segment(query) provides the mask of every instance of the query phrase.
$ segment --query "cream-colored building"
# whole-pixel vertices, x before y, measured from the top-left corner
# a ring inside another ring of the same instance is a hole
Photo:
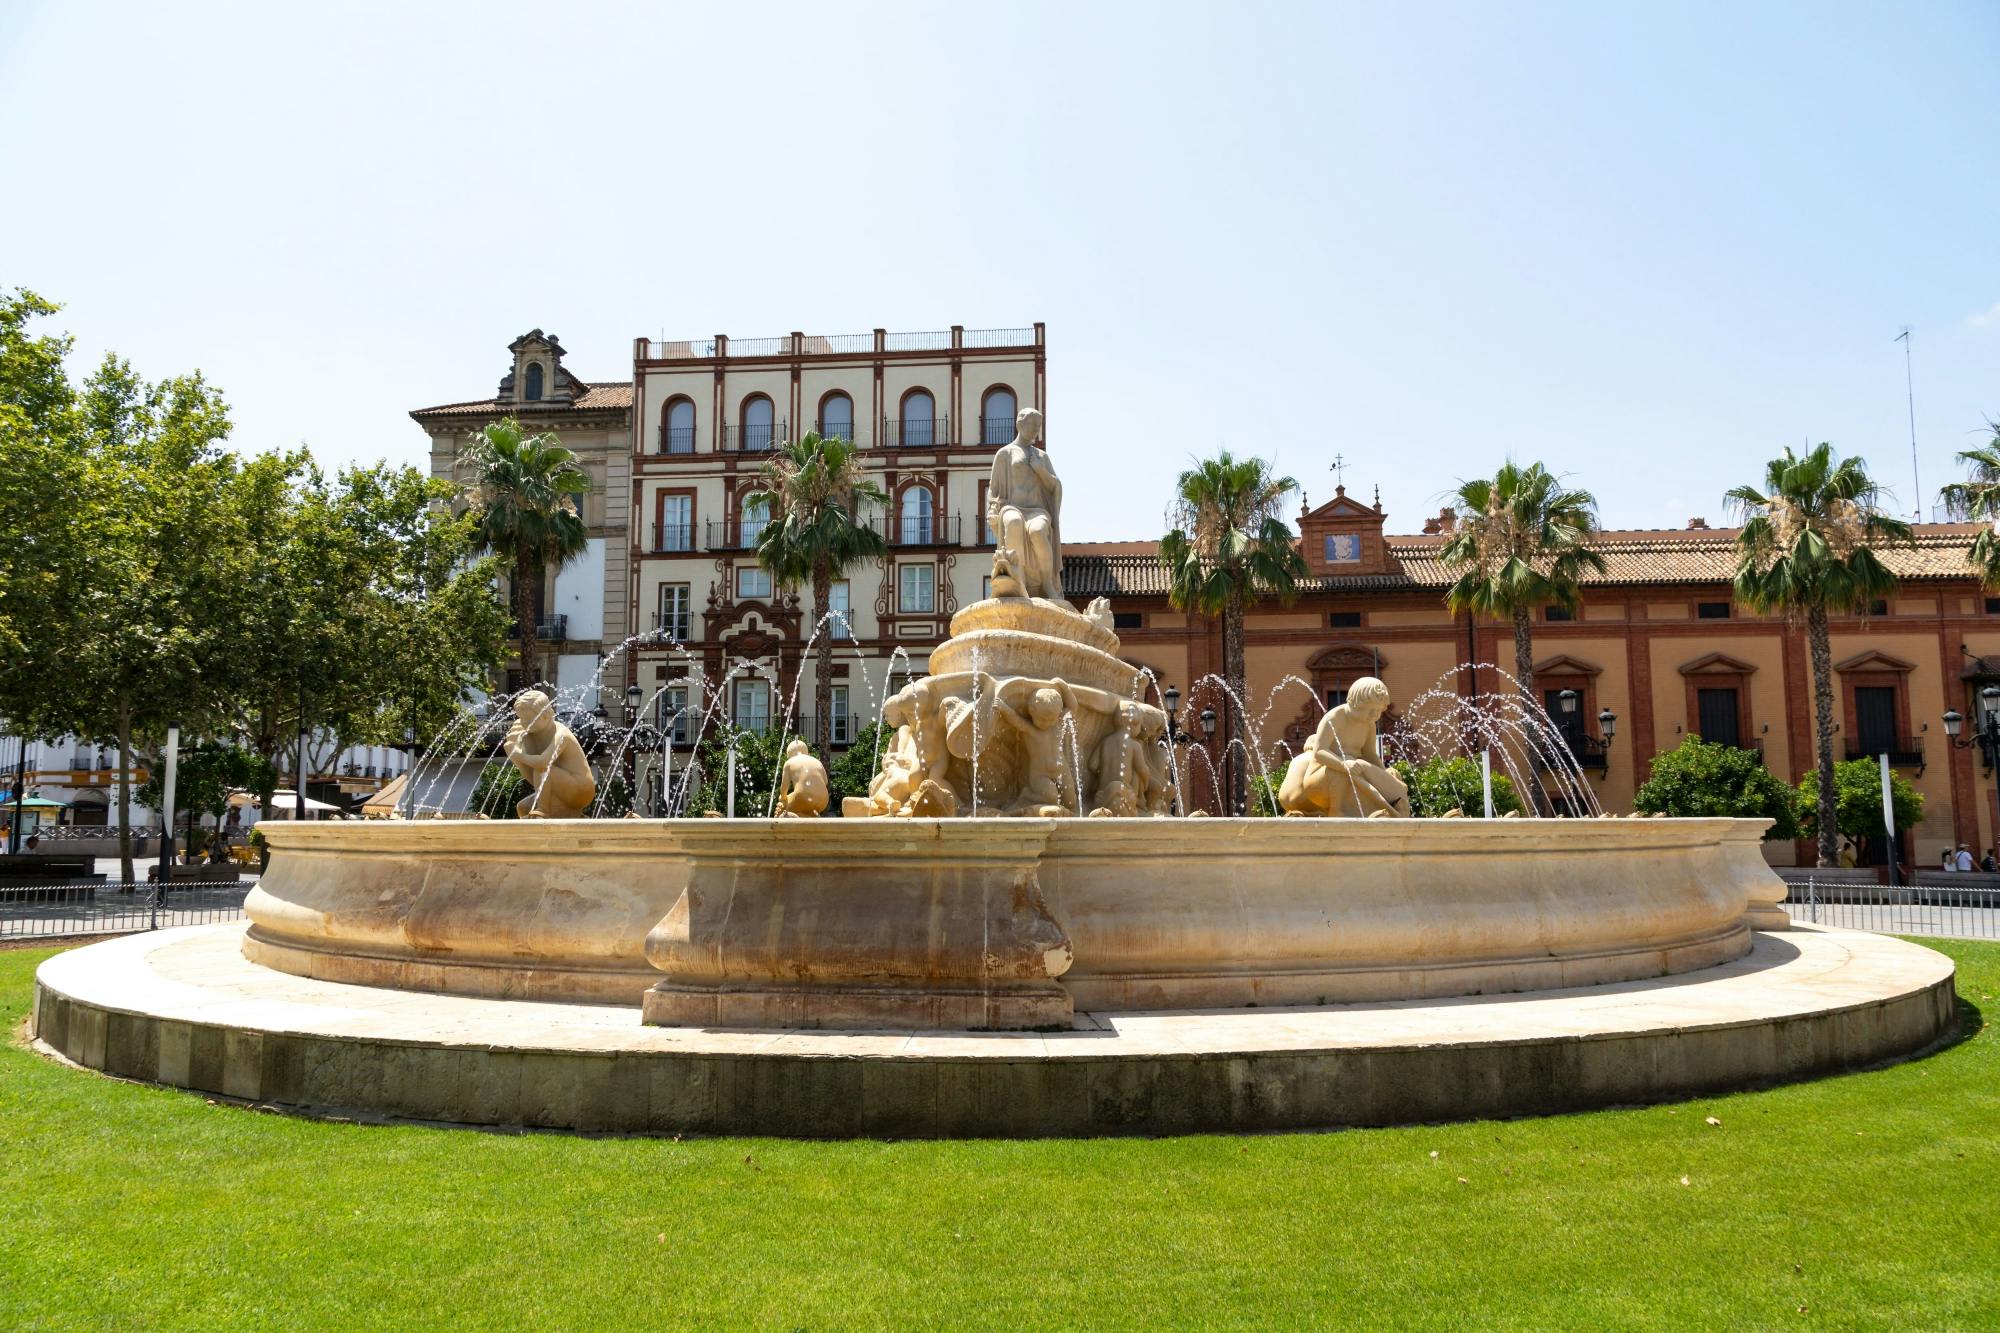
[[[491,397],[419,409],[410,414],[430,437],[430,465],[433,476],[457,479],[458,460],[466,440],[490,422],[512,415],[528,433],[554,431],[592,481],[582,509],[589,540],[584,555],[543,581],[537,621],[542,661],[537,675],[580,697],[587,694],[600,665],[628,636],[629,527],[632,387],[629,381],[583,382],[563,366],[564,350],[555,336],[535,329],[509,344],[510,366]],[[509,670],[509,687],[518,687],[517,671]],[[583,697],[586,708],[597,700]]]
[[[756,730],[790,714],[797,729],[813,735],[814,670],[809,645],[820,628],[839,637],[833,684],[833,737],[841,744],[876,713],[892,676],[922,674],[954,611],[984,595],[992,548],[984,528],[985,492],[993,451],[1013,438],[1017,409],[1046,407],[1045,328],[1024,328],[820,336],[636,342],[634,353],[629,623],[656,636],[636,649],[630,676],[665,713],[706,708]],[[749,499],[772,446],[809,431],[855,441],[871,478],[890,498],[865,514],[886,539],[887,555],[851,569],[826,607],[810,605],[810,590],[774,588],[752,553],[765,516]]]

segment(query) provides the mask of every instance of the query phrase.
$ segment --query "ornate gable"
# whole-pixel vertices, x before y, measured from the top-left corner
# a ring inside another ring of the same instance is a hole
[[[1317,576],[1333,577],[1394,572],[1397,567],[1383,537],[1384,514],[1378,501],[1372,508],[1346,495],[1344,486],[1337,486],[1334,499],[1299,516],[1302,550],[1309,573]]]
[[[587,391],[587,387],[561,366],[564,350],[554,334],[544,334],[538,327],[515,339],[508,348],[514,359],[512,367],[500,382],[496,396],[502,402],[522,405],[531,411],[535,405],[566,406]]]

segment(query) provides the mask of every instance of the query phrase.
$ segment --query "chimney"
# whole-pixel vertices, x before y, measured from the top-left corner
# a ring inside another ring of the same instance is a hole
[[[1708,530],[1709,526],[1704,517],[1694,517],[1689,519],[1686,525],[1687,530]]]

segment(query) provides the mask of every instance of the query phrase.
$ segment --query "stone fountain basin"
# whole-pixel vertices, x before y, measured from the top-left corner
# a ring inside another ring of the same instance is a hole
[[[656,984],[673,999],[653,1020],[715,1026],[1011,1026],[978,1019],[967,996],[1013,994],[1045,1026],[1050,994],[1081,1011],[1282,1006],[1525,991],[1698,971],[1746,955],[1752,929],[1783,928],[1783,885],[1759,854],[1762,820],[851,820],[394,822],[264,826],[273,860],[246,903],[245,956],[269,968],[318,979],[450,994],[637,1005]],[[1049,956],[1047,921],[1068,938],[1070,962],[1024,978],[1020,958]]]

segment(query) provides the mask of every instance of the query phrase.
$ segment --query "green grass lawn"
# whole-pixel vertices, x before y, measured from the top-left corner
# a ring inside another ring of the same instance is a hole
[[[0,1049],[0,1326],[496,1327],[853,1326],[1040,1327],[1354,1323],[1377,1327],[1968,1327],[2000,1324],[2000,1038],[1989,1028],[1922,1062],[1818,1083],[1655,1108],[1515,1122],[1244,1138],[946,1143],[618,1140],[322,1123],[210,1104],[198,1095],[133,1086],[52,1064],[8,1041]],[[1964,1000],[1987,1009],[2000,991],[2000,945],[1948,942]],[[41,952],[0,952],[0,1016],[17,1038]]]

